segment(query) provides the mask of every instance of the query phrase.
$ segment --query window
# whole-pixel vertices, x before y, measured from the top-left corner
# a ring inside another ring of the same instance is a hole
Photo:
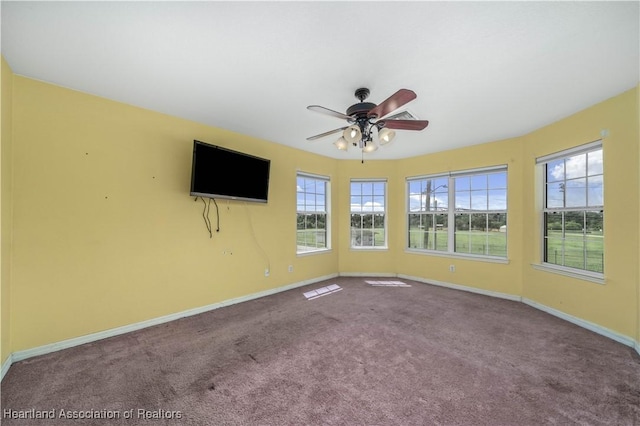
[[[386,180],[369,180],[365,181],[357,180],[351,180],[351,205],[350,209],[351,217],[351,248],[387,248],[386,227]]]
[[[298,173],[297,178],[297,235],[296,239],[297,247],[297,253],[302,253],[329,249],[329,178],[320,176]]]
[[[603,184],[603,154],[601,140],[574,149],[538,159],[537,163],[543,168],[544,184],[543,215],[543,262],[551,265],[588,271],[600,274],[604,273]]]
[[[408,197],[408,249],[507,258],[507,171],[504,165],[495,168],[457,172],[446,175],[411,178],[407,179]]]

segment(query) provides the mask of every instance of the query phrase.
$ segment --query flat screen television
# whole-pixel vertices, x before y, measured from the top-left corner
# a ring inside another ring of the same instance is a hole
[[[267,203],[268,199],[270,160],[194,140],[192,163],[192,173],[190,195],[211,198],[219,198]]]

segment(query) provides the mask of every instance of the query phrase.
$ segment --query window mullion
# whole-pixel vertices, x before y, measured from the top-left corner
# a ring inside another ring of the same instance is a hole
[[[562,266],[566,266],[565,258],[565,254],[566,232],[566,220],[565,211],[562,211],[561,214],[561,244],[560,249],[561,259],[561,264]]]
[[[484,254],[487,255],[489,254],[489,216],[488,212],[485,216],[485,228],[484,233],[485,231],[485,237]],[[487,194],[488,196],[488,192],[487,190]]]
[[[449,197],[448,208],[448,252],[452,253],[455,252],[455,189],[455,178],[449,176],[448,181],[448,199]]]
[[[582,241],[583,255],[583,269],[587,270],[587,226],[586,215],[587,211],[585,210],[582,212],[583,216]]]

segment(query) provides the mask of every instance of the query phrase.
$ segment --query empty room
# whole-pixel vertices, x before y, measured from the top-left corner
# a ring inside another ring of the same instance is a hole
[[[0,302],[0,422],[4,425],[640,425],[640,1],[531,2],[343,1],[55,2],[1,1]]]

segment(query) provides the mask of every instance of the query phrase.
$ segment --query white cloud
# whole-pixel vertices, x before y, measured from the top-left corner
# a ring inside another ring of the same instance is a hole
[[[551,176],[556,180],[562,180],[564,176],[568,179],[583,177],[587,175],[587,154],[580,154],[566,159],[564,169],[561,161],[553,167],[550,171]],[[589,164],[590,174],[601,173],[603,164],[602,151],[589,152]]]
[[[367,202],[363,205],[357,204],[351,204],[351,213],[370,213],[372,212],[377,213],[383,213],[385,210],[383,205],[379,203],[373,202]]]
[[[414,193],[409,195],[409,205],[410,211],[421,211],[422,207],[426,205],[426,194],[423,193],[419,194]],[[438,211],[446,210],[448,206],[448,197],[443,198],[441,197],[435,196],[434,199],[436,203]]]

